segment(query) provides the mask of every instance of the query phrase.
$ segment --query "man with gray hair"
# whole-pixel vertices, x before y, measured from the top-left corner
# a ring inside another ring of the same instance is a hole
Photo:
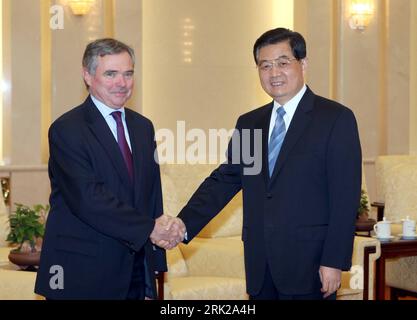
[[[50,148],[49,173],[51,183],[50,212],[47,222],[35,292],[49,299],[124,299],[135,300],[149,298],[156,298],[155,271],[166,271],[165,251],[152,243],[177,243],[183,240],[185,230],[181,220],[162,215],[162,197],[159,165],[154,159],[155,150],[154,129],[150,120],[124,106],[132,93],[134,82],[134,50],[116,39],[100,39],[88,44],[83,57],[83,78],[90,94],[84,103],[61,116],[49,128],[49,144]]]

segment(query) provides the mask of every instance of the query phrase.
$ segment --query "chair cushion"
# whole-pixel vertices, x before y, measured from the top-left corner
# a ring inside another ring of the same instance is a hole
[[[246,284],[243,279],[224,277],[185,277],[181,278],[174,278],[170,280],[168,284],[169,296],[165,297],[168,299],[181,300],[243,300],[248,299],[246,292]]]
[[[188,275],[188,269],[185,261],[181,252],[181,251],[178,246],[166,252],[168,268],[168,272],[166,273],[167,279],[173,278],[176,277],[183,277]]]
[[[206,239],[196,237],[187,245],[180,245],[181,252],[186,262],[189,276],[203,276],[220,277],[245,278],[243,251],[243,244],[240,238],[220,238]]]
[[[397,288],[414,292],[417,292],[417,257],[403,257],[405,258],[391,259],[386,260],[386,285]]]
[[[4,269],[4,267],[0,267],[0,300],[39,300],[44,298],[35,294],[34,289],[36,276],[36,272],[32,272],[20,271]]]

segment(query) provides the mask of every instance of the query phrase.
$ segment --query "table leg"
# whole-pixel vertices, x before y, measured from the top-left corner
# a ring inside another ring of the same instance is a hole
[[[385,258],[381,256],[377,261],[376,259],[376,299],[379,300],[385,300]]]

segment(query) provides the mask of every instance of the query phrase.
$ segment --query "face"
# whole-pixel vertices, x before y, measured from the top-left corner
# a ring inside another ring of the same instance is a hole
[[[301,89],[304,84],[304,77],[307,66],[307,60],[303,59],[299,61],[294,58],[289,42],[285,41],[280,43],[265,46],[260,49],[258,53],[258,68],[261,85],[265,92],[281,105],[283,105],[293,98]],[[271,64],[272,61],[272,68],[260,68],[264,64]],[[289,61],[289,63],[278,63],[283,60]]]
[[[89,74],[87,70],[83,68],[83,76],[85,81],[89,86],[89,92],[99,100],[111,108],[116,109],[123,107],[131,95],[134,84],[133,73],[133,63],[130,55],[126,52],[121,52],[123,53],[112,55],[107,55],[102,57],[98,57],[98,63],[95,75]]]

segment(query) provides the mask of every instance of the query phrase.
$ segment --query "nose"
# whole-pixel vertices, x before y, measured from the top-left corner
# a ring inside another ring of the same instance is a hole
[[[116,85],[120,87],[125,87],[126,85],[126,80],[122,74],[119,74],[116,79]]]
[[[282,69],[278,66],[279,65],[274,63],[271,70],[271,75],[274,77],[281,75],[282,71]]]

